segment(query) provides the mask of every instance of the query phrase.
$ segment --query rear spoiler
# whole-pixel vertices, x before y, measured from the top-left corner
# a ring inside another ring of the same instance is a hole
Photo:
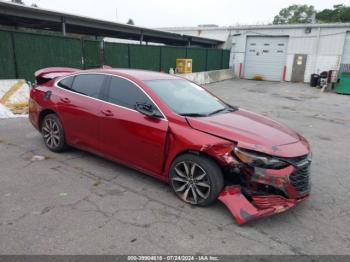
[[[69,74],[75,72],[79,71],[81,70],[76,68],[60,67],[50,67],[42,69],[41,69],[35,72],[34,74],[36,81],[37,84],[43,84],[55,78]]]

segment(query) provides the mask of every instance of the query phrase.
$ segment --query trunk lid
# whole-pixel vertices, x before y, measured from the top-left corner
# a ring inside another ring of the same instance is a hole
[[[47,67],[49,68],[44,68],[37,71],[34,74],[36,81],[37,84],[43,84],[55,78],[59,77],[75,72],[79,71],[81,70],[76,68],[60,67]]]

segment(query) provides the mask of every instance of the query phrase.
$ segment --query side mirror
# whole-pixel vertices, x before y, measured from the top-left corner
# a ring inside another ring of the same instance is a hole
[[[154,117],[159,117],[156,110],[155,109],[153,105],[146,103],[136,103],[135,108],[137,111],[147,116]]]

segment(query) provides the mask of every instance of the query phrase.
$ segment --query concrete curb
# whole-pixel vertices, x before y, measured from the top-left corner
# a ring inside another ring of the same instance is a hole
[[[179,76],[185,78],[198,84],[208,84],[225,80],[233,79],[234,77],[234,71],[231,69],[223,69],[225,70],[220,70],[208,71],[200,72],[185,74],[176,74]]]

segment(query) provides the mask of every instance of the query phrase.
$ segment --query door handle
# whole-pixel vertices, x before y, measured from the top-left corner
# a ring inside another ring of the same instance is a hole
[[[107,109],[108,110],[101,110],[101,113],[106,116],[113,116],[114,115],[112,111]]]
[[[66,98],[60,98],[60,100],[64,103],[70,103],[70,99],[65,97]]]

